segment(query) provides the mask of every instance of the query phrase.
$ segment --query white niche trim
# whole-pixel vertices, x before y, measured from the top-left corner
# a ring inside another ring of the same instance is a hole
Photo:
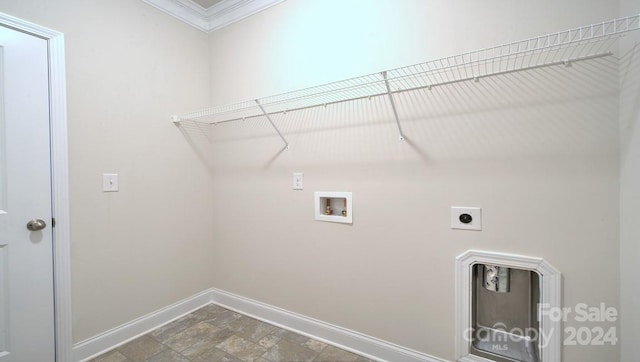
[[[540,278],[540,299],[545,308],[561,308],[561,273],[554,267],[542,258],[495,252],[469,250],[456,257],[455,294],[455,318],[456,322],[455,345],[455,361],[464,362],[487,362],[487,359],[471,354],[471,345],[468,331],[470,330],[472,323],[472,288],[471,284],[472,268],[475,264],[487,264],[527,270],[536,272]],[[540,350],[541,361],[561,361],[563,329],[561,321],[551,319],[548,313],[539,316],[540,322],[540,331],[545,337],[546,346]]]
[[[352,192],[333,192],[319,191],[314,193],[314,200],[315,220],[322,221],[344,223],[352,224],[352,216],[353,212],[352,203]]]

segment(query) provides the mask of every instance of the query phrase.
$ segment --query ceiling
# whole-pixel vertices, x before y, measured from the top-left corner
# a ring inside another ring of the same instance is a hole
[[[211,32],[239,21],[249,16],[285,1],[286,0],[141,0],[144,2],[188,24],[204,32]]]

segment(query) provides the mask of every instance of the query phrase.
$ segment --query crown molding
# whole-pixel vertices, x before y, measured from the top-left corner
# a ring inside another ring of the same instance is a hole
[[[261,11],[285,1],[286,0],[224,0],[206,9],[191,0],[141,0],[144,2],[188,24],[204,32],[211,32],[232,24]]]

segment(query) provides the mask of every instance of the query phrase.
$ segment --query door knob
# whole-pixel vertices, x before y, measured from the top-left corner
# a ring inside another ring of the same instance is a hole
[[[38,231],[43,229],[46,227],[46,223],[43,220],[39,219],[33,219],[27,223],[27,229],[31,231]]]

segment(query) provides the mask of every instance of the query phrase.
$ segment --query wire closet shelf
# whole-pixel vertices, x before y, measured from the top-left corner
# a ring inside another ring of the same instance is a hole
[[[456,55],[390,70],[271,96],[209,108],[173,117],[174,122],[178,124],[183,121],[194,121],[199,123],[214,124],[242,120],[257,117],[266,117],[286,145],[287,142],[272,121],[269,115],[367,98],[378,97],[388,97],[394,112],[400,133],[400,138],[404,139],[392,94],[423,89],[464,81],[478,81],[484,77],[555,65],[569,65],[574,62],[613,55],[612,51],[617,39],[629,32],[640,30],[640,14],[621,18],[497,46]]]

